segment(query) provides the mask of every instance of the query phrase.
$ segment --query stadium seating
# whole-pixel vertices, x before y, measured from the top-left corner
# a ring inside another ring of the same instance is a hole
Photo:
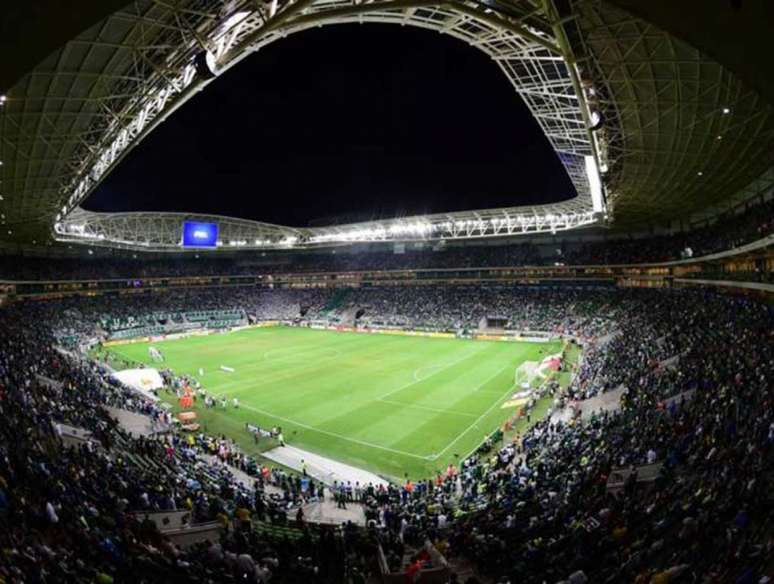
[[[270,479],[282,495],[271,497],[257,463],[216,437],[199,436],[193,444],[173,433],[154,438],[133,438],[118,427],[103,406],[117,406],[159,417],[166,413],[107,378],[99,367],[56,349],[55,333],[63,329],[83,340],[97,335],[106,315],[138,321],[160,312],[243,311],[259,319],[282,318],[311,305],[311,317],[329,305],[327,292],[282,290],[251,292],[234,288],[122,299],[92,297],[13,305],[0,312],[0,514],[0,581],[108,581],[231,582],[246,577],[258,581],[343,582],[354,572],[377,572],[379,545],[388,563],[398,561],[429,539],[449,558],[467,558],[482,577],[518,582],[755,582],[771,571],[772,477],[774,458],[774,406],[771,389],[774,378],[774,311],[764,304],[705,292],[625,290],[511,288],[462,286],[416,290],[354,290],[345,301],[368,307],[371,320],[404,320],[415,326],[467,326],[478,310],[507,314],[514,327],[548,328],[606,342],[593,343],[563,401],[582,399],[624,388],[621,411],[582,419],[540,421],[516,441],[467,459],[456,472],[418,482],[411,492],[400,485],[364,491],[369,528],[332,529],[288,525],[282,509],[304,497],[293,478],[275,470]],[[218,540],[178,547],[141,513],[188,510],[192,523],[231,526]],[[55,431],[55,423],[84,430],[94,441],[74,446]],[[229,466],[251,473],[257,482],[254,490],[237,483]],[[637,477],[646,464],[658,464],[658,475],[642,481]],[[201,458],[217,450],[227,464]],[[622,478],[623,484],[608,490],[610,476]]]
[[[237,326],[246,322],[245,312],[239,310],[197,310],[193,311],[140,313],[121,316],[109,314],[99,318],[100,326],[107,332],[110,339],[125,339],[135,337],[146,337],[183,331],[198,328],[219,329]]]

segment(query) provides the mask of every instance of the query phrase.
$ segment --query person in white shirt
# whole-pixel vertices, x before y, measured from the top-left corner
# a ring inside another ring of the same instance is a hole
[[[59,520],[56,510],[53,504],[49,500],[46,504],[46,514],[49,520],[53,524],[58,524]]]

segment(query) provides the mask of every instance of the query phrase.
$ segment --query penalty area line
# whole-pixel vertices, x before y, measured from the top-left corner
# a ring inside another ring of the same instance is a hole
[[[414,380],[385,393],[386,394],[381,395],[376,398],[378,400],[382,400],[404,389],[408,388],[435,376],[459,363],[468,359],[478,354],[483,351],[483,348],[478,350],[467,353],[462,357],[449,363],[439,364],[441,368],[427,376],[423,378]],[[429,367],[423,366],[414,371],[415,372]]]
[[[480,418],[461,434],[442,451],[432,456],[431,460],[435,460],[446,452],[451,445],[455,443],[461,437],[474,426],[476,426],[480,420]],[[510,392],[518,388],[518,384],[514,384],[505,395],[498,399],[481,417],[482,418],[490,412],[496,406],[503,402]],[[536,392],[541,389],[550,378],[546,378],[537,386],[531,389]],[[477,444],[475,448],[474,448],[461,459],[464,460],[468,458],[479,448],[480,444]]]
[[[431,460],[436,460],[444,454],[465,435],[472,429],[477,426],[479,422],[492,412],[499,404],[507,398],[511,391],[512,391],[517,387],[514,385],[509,387],[507,391],[486,410],[469,426],[456,437],[442,450],[432,456]],[[479,386],[480,387],[495,377],[508,367],[512,365],[509,363],[498,371]]]

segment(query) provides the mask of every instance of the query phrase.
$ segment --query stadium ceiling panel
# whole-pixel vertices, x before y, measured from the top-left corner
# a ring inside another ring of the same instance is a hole
[[[177,213],[92,213],[79,206],[127,152],[184,102],[251,53],[284,36],[326,24],[373,22],[415,26],[455,36],[492,57],[529,107],[562,161],[577,191],[573,199],[556,204],[414,217],[351,225],[300,229],[220,217],[222,245],[263,248],[371,241],[481,237],[557,231],[592,225],[607,213],[600,172],[616,219],[624,224],[684,216],[748,183],[772,164],[772,109],[716,63],[655,27],[601,1],[520,0],[507,2],[404,0],[370,1],[318,0],[279,1],[138,0],[96,24],[54,52],[12,87],[0,107],[1,239],[30,242],[54,239],[159,251],[179,249],[182,220],[203,217]]]
[[[723,67],[695,48],[655,26],[609,3],[596,0],[572,0],[572,10],[578,34],[573,37],[589,60],[581,67],[592,79],[598,93],[596,102],[607,122],[604,127],[610,167],[607,186],[616,221],[628,227],[643,222],[663,222],[678,218],[689,218],[722,201],[755,180],[774,164],[774,112],[772,106]]]

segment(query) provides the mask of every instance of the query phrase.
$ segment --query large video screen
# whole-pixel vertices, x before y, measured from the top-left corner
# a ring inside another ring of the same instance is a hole
[[[183,234],[182,243],[183,247],[212,248],[217,247],[218,235],[218,224],[212,223],[185,221],[183,224]]]

